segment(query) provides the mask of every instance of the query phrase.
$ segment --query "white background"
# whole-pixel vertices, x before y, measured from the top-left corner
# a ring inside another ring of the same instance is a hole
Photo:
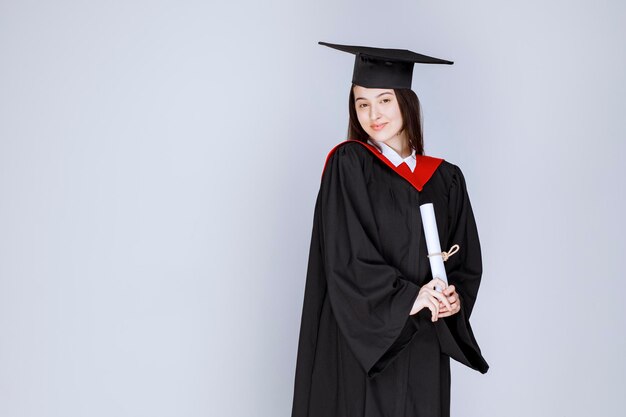
[[[465,175],[483,247],[484,276],[471,323],[490,369],[485,375],[452,362],[452,416],[623,416],[626,335],[625,280],[623,269],[626,201],[624,184],[626,68],[626,4],[619,1],[250,1],[235,2],[167,1],[0,1],[0,415],[9,417],[140,416],[289,416],[291,409],[296,349],[315,198],[325,157],[332,147],[346,138],[348,96],[354,57],[319,45],[317,41],[407,49],[455,61],[453,66],[415,65],[413,87],[423,104],[426,153],[460,165]]]

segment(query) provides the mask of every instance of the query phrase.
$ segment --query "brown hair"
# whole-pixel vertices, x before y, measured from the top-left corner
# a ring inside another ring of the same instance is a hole
[[[416,151],[416,155],[424,155],[421,106],[418,98],[416,94],[413,90],[406,88],[401,89],[393,89],[397,98],[403,121],[403,126],[409,139],[409,146]],[[348,139],[358,140],[362,142],[367,142],[369,136],[360,125],[357,115],[355,106],[353,89],[356,84],[352,84],[350,88],[349,101],[349,116]]]

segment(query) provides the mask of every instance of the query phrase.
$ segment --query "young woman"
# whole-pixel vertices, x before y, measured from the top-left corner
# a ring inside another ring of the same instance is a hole
[[[479,238],[463,175],[459,167],[442,159],[424,155],[419,100],[410,87],[414,62],[452,63],[408,51],[321,43],[357,55],[349,100],[349,139],[340,143],[329,152],[324,167],[315,209],[297,355],[292,417],[448,417],[450,413],[450,357],[482,373],[487,372],[488,365],[482,356],[469,322],[480,284],[482,268]],[[458,245],[458,252],[443,252],[448,282],[432,277],[421,219],[420,204],[433,203],[442,249]]]

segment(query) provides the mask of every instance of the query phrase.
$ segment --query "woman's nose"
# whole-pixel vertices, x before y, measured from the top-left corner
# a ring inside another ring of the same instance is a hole
[[[372,105],[370,108],[370,119],[374,120],[380,117],[377,107]]]

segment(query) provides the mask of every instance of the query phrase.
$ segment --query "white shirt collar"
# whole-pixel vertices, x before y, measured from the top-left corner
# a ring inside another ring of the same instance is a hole
[[[369,139],[366,141],[379,149],[385,157],[393,163],[397,168],[402,162],[406,162],[412,172],[414,171],[416,164],[415,151],[413,148],[411,155],[410,155],[403,159],[395,150],[383,142],[381,141],[376,141]]]

